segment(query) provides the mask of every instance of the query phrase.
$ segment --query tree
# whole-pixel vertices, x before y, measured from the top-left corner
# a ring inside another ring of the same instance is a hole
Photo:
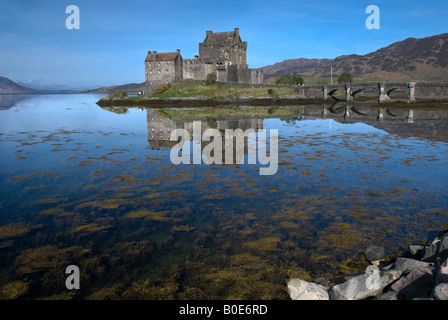
[[[345,72],[341,74],[338,78],[338,82],[341,83],[350,83],[348,82],[352,83],[353,81],[352,75],[348,72]]]
[[[212,85],[216,82],[217,78],[217,77],[216,73],[209,73],[208,75],[207,73],[206,80],[206,85]]]
[[[303,78],[302,78],[296,74],[294,74],[292,73],[287,75],[281,76],[276,79],[276,83],[279,84],[300,85],[304,83],[304,82]]]

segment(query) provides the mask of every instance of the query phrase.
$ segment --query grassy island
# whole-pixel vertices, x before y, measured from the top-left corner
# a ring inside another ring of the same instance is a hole
[[[278,98],[279,96],[296,95],[297,93],[294,88],[284,87],[265,87],[259,88],[230,86],[221,84],[216,84],[210,85],[190,83],[180,83],[178,84],[174,84],[170,86],[165,86],[167,90],[158,90],[163,92],[153,94],[151,97],[163,99],[168,98],[182,98],[203,96],[215,99],[235,98],[244,96],[259,97],[267,97]]]

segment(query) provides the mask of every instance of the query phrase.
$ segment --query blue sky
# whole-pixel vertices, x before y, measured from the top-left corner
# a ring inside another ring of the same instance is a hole
[[[247,60],[250,67],[256,68],[295,58],[332,58],[346,54],[365,54],[409,37],[420,38],[448,32],[448,0],[419,1],[413,0],[346,0],[244,1],[229,0],[225,1],[141,0],[116,1],[112,0],[34,0],[0,0],[0,75],[18,81],[34,83],[63,84],[74,87],[93,87],[144,81],[144,61],[147,51],[170,52],[180,48],[183,58],[192,58],[198,50],[198,43],[204,41],[206,29],[216,32],[231,31],[238,26],[243,41],[248,41]],[[80,12],[80,30],[68,30],[64,24],[68,16],[64,10],[71,4],[78,5]],[[377,5],[380,10],[380,30],[368,30],[364,24],[368,16],[365,12],[368,5]]]

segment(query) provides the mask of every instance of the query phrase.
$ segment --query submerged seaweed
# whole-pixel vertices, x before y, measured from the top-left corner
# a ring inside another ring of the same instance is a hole
[[[273,117],[277,114],[298,115],[300,108],[285,110],[275,108],[257,111],[274,118],[259,122],[260,126],[279,129],[279,170],[274,176],[260,177],[257,165],[172,165],[168,148],[152,148],[148,145],[147,128],[70,130],[70,129],[2,134],[0,143],[11,156],[1,173],[5,186],[0,205],[3,214],[0,221],[0,251],[3,270],[0,280],[0,299],[289,299],[284,286],[291,277],[307,279],[345,272],[363,272],[367,263],[358,255],[368,245],[377,244],[396,249],[422,237],[435,226],[447,226],[448,204],[445,196],[448,141],[433,141],[404,137],[368,126],[338,122],[328,126],[328,120],[283,120]],[[82,271],[82,292],[68,292],[65,288],[65,266],[77,264]],[[178,111],[157,113],[166,121],[183,115]],[[245,113],[252,120],[254,110],[225,109],[229,113]],[[209,118],[204,124],[219,128],[221,120]],[[138,110],[129,108],[126,114],[112,116],[128,117]],[[192,117],[197,110],[184,110]]]

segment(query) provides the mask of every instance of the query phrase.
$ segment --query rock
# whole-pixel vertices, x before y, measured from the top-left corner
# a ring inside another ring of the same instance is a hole
[[[289,294],[292,300],[329,300],[329,296],[327,290],[318,284],[310,282],[305,281],[300,279],[291,279],[287,285]]]
[[[425,267],[429,267],[433,265],[432,263],[420,261],[418,260],[408,258],[398,257],[395,261],[391,266],[391,269],[395,270],[399,270],[405,272],[410,272],[415,269],[418,268]]]
[[[330,299],[335,300],[358,300],[363,299],[381,294],[384,288],[391,283],[396,280],[402,275],[402,271],[396,270],[391,270],[389,271],[379,271],[379,280],[376,285],[369,289],[366,284],[367,280],[369,276],[367,274],[363,274],[353,278],[343,283],[334,286],[329,292]]]
[[[112,95],[108,94],[110,95],[106,95],[101,98],[100,101],[111,101],[113,99]]]
[[[377,246],[370,246],[366,249],[365,254],[365,256],[367,260],[371,262],[376,261],[378,261],[384,258],[385,254],[385,251],[383,247]]]
[[[435,286],[433,294],[435,299],[438,300],[448,300],[448,283],[442,283]]]
[[[430,297],[432,292],[435,281],[435,267],[420,267],[414,269],[407,275],[396,282],[391,286],[391,289],[398,292],[398,299],[411,300],[415,298],[425,298]]]
[[[249,95],[242,95],[237,98],[240,100],[250,100],[254,98],[253,96]]]
[[[198,96],[197,95],[196,100],[205,101],[213,100],[213,99],[207,96],[200,96],[202,95]]]
[[[442,263],[436,274],[434,287],[438,286],[439,284],[448,283],[448,259],[443,263]]]
[[[445,260],[448,256],[448,233],[444,233],[444,234],[438,236],[431,244],[431,245],[425,247],[423,251],[423,256],[421,260],[431,262],[436,262],[438,257],[439,259]]]
[[[409,247],[409,251],[412,256],[417,259],[421,259],[424,250],[424,246],[420,245],[412,245],[410,246]]]
[[[314,280],[314,283],[318,284],[328,291],[332,286],[331,281],[323,277],[319,277]]]
[[[439,239],[435,239],[429,246],[425,246],[425,247],[422,254],[422,261],[429,261],[434,262],[435,260],[435,255],[437,250],[437,246],[440,241]]]
[[[375,300],[398,300],[397,296],[398,294],[398,292],[391,290],[386,292],[382,294],[381,294],[374,299]]]

